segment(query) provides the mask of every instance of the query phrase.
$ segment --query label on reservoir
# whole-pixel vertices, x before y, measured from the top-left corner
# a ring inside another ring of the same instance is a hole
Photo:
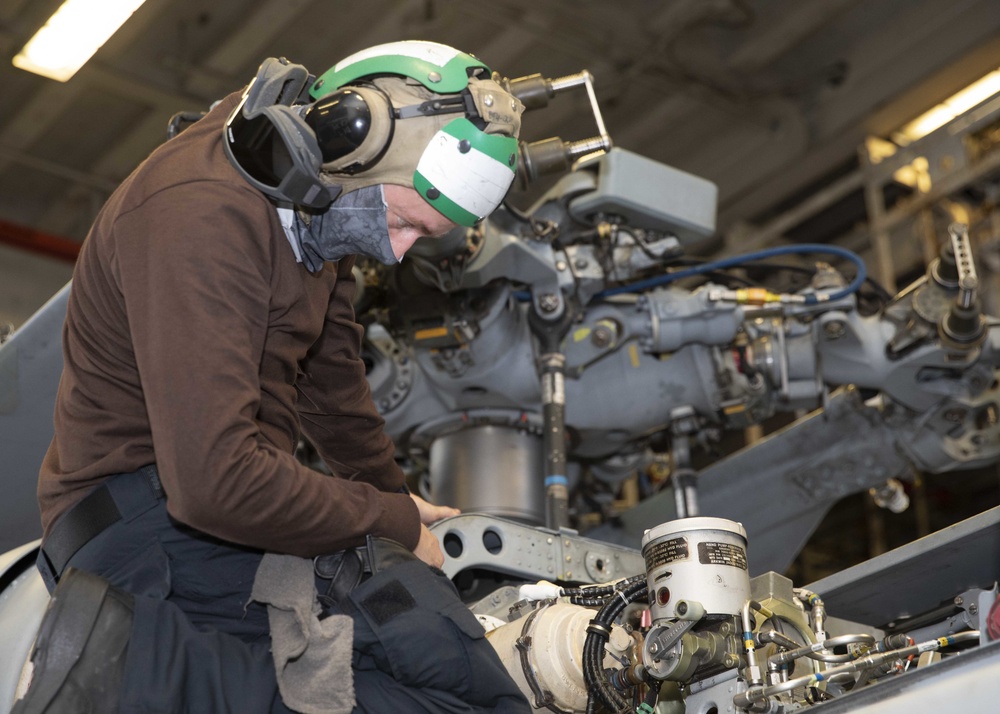
[[[716,542],[703,542],[698,544],[699,563],[710,565],[726,565],[739,568],[743,570],[748,570],[746,551],[741,547],[735,544]]]
[[[689,559],[690,555],[687,539],[682,536],[667,540],[654,542],[647,545],[643,552],[647,573],[655,568],[678,561]]]

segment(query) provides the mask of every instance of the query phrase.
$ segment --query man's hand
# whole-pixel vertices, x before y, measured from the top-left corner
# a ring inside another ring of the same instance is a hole
[[[460,515],[461,511],[456,508],[444,506],[438,506],[430,503],[416,495],[410,494],[418,509],[420,519],[422,524],[429,525],[445,518]]]
[[[439,568],[444,564],[444,556],[437,539],[428,529],[428,525],[448,517],[459,515],[461,510],[452,507],[438,506],[430,503],[418,496],[410,494],[418,509],[421,525],[420,537],[414,553],[419,559],[431,566]]]
[[[422,561],[433,567],[440,568],[444,563],[444,556],[437,539],[429,530],[426,525],[421,524],[420,539],[413,553]]]

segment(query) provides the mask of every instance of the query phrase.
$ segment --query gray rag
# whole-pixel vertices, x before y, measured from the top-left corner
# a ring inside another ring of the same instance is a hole
[[[355,704],[353,676],[351,665],[353,649],[353,621],[349,616],[338,614],[319,621],[320,606],[317,599],[311,560],[288,555],[265,554],[256,573],[251,599],[267,606],[278,687],[284,703],[290,708],[302,714],[350,714]]]

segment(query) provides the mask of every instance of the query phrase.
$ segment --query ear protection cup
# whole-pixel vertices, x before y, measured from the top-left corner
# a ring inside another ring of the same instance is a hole
[[[374,87],[359,86],[343,88],[319,99],[307,108],[303,116],[306,124],[312,129],[322,156],[322,165],[325,172],[354,174],[368,169],[382,157],[392,140],[395,120],[391,100],[380,90]]]

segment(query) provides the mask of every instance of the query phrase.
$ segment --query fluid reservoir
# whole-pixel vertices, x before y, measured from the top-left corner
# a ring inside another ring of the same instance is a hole
[[[707,616],[736,616],[750,596],[750,584],[748,571],[746,531],[740,523],[721,518],[707,517],[694,517],[669,521],[646,531],[642,540],[642,551],[645,561],[652,622],[668,619],[684,618],[686,607],[680,612],[675,611],[675,604],[683,601],[701,603]]]

